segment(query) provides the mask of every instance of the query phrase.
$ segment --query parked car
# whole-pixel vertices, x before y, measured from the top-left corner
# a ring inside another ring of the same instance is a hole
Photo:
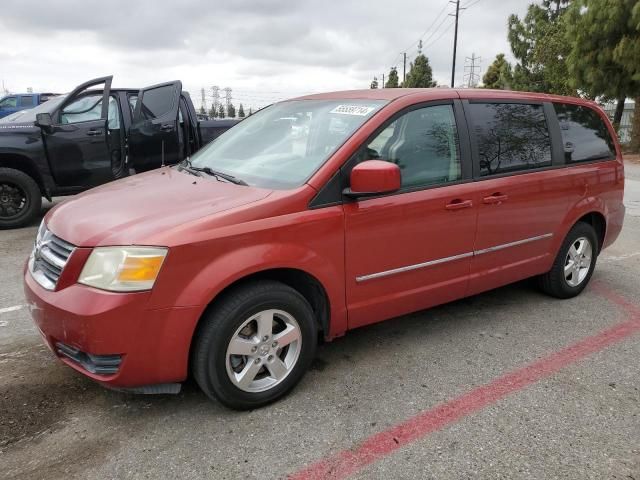
[[[0,119],[18,111],[32,108],[45,102],[58,95],[54,93],[18,93],[8,95],[0,99]]]
[[[537,277],[544,292],[561,299],[578,295],[590,281],[599,253],[617,239],[623,223],[624,168],[614,131],[600,107],[576,98],[501,91],[437,89],[383,89],[313,95],[275,104],[248,118],[179,166],[160,169],[97,188],[54,208],[44,219],[24,273],[25,294],[33,317],[47,344],[65,364],[105,386],[137,392],[175,392],[191,372],[205,394],[239,410],[257,407],[281,397],[299,381],[313,359],[318,339],[333,340],[349,330],[475,294],[530,277]],[[296,116],[309,120],[304,139],[288,119]]]
[[[61,95],[32,109],[20,111],[0,120],[0,228],[12,228],[27,225],[40,210],[42,198],[74,194],[128,175],[131,171],[140,172],[159,167],[163,164],[175,164],[192,154],[236,123],[233,119],[225,122],[198,121],[193,105],[187,92],[183,92],[181,82],[174,81],[140,89],[111,88],[112,76],[91,80],[77,87],[69,95]]]

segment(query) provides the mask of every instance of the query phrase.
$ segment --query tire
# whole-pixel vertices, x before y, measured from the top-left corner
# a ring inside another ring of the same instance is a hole
[[[129,171],[127,161],[127,157],[122,155],[121,151],[112,151],[111,156],[111,168],[113,179],[116,180],[125,177],[129,175]]]
[[[40,213],[42,204],[42,195],[36,182],[30,176],[19,170],[8,168],[0,168],[0,229],[5,229],[21,227],[28,225],[36,215]]]
[[[582,292],[588,283],[593,273],[600,248],[597,235],[594,229],[589,223],[579,222],[572,227],[566,237],[549,272],[539,277],[539,285],[544,292],[554,297],[564,299],[575,297]],[[578,257],[578,261],[573,259],[580,248],[581,242],[585,242],[583,247],[582,258]],[[590,259],[588,266],[585,266],[586,254]],[[570,268],[573,264],[574,268]]]
[[[233,409],[242,410],[257,408],[270,403],[284,395],[299,382],[314,358],[317,341],[317,330],[313,309],[302,295],[291,287],[276,281],[256,281],[236,288],[227,294],[206,313],[197,330],[192,359],[192,371],[197,383],[206,395]]]

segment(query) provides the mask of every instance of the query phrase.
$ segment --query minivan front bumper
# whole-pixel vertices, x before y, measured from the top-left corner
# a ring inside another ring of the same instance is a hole
[[[24,273],[24,287],[26,299],[33,319],[48,346],[60,360],[77,371],[110,388],[129,389],[184,381],[187,377],[189,352],[193,330],[202,311],[201,307],[179,307],[160,309],[147,309],[150,292],[122,293],[112,293],[78,284],[72,285],[59,291],[47,291],[36,282],[26,267]]]

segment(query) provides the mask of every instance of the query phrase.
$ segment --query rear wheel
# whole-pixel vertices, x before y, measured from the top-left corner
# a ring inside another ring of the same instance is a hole
[[[24,226],[29,224],[36,215],[40,212],[42,203],[42,198],[40,190],[36,182],[29,176],[21,171],[9,168],[0,168],[0,228],[15,228]]]
[[[579,294],[587,285],[594,270],[599,249],[598,238],[594,229],[590,224],[583,222],[578,222],[567,235],[550,271],[540,277],[540,286],[544,292],[558,298],[570,298]]]
[[[201,389],[211,398],[216,398],[228,407],[239,409],[255,408],[272,402],[286,393],[300,380],[314,357],[317,340],[317,331],[313,311],[306,299],[291,287],[275,281],[259,281],[237,288],[225,296],[203,319],[197,335],[192,362],[193,373]]]

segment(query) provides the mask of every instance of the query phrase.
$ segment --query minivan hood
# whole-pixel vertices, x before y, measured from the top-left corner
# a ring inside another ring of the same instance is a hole
[[[77,246],[124,245],[140,244],[149,245],[164,232],[199,218],[212,215],[260,200],[268,196],[272,191],[223,182],[210,177],[199,177],[171,168],[162,168],[150,172],[136,175],[95,188],[57,206],[46,217],[47,226],[57,236]]]

